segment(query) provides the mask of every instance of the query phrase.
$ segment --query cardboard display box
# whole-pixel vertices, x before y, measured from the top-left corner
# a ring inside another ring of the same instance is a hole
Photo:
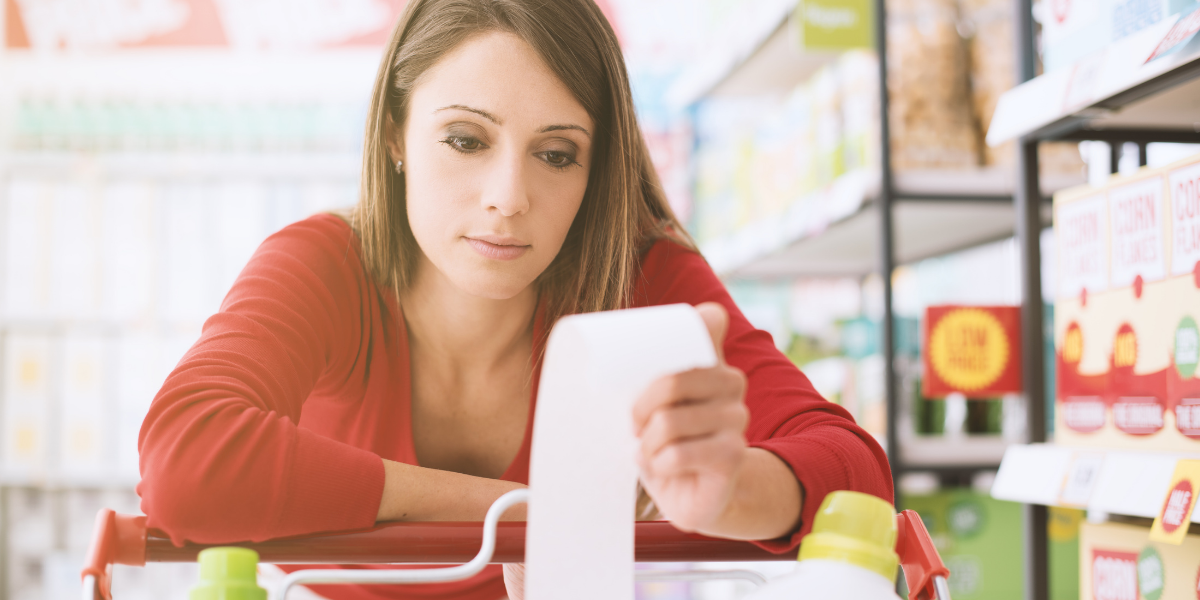
[[[938,551],[951,571],[949,582],[952,597],[958,600],[1003,600],[1020,597],[1023,592],[1021,505],[993,499],[989,495],[966,489],[948,489],[929,494],[916,495],[904,494],[901,503],[903,508],[917,511],[925,524]]]
[[[1095,524],[1085,523],[1081,526],[1080,549],[1080,600],[1194,600],[1200,596],[1200,535],[1188,535],[1181,546],[1149,541],[1149,527],[1116,523]]]
[[[1075,188],[1055,196],[1055,221],[1058,280],[1055,310],[1057,380],[1055,434],[1057,444],[1124,449],[1200,452],[1200,328],[1200,160],[1198,156],[1164,168],[1143,171],[1132,177],[1116,178],[1104,188]]]

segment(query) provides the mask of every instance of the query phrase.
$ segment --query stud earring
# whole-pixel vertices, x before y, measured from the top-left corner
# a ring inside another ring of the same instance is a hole
[[[396,172],[399,174],[403,173],[403,161],[399,159],[396,163],[395,168]]]

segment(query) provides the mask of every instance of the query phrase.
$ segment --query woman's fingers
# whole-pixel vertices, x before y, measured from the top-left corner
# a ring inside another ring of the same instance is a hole
[[[728,313],[722,304],[714,302],[704,302],[695,307],[707,327],[717,355],[719,364],[724,364],[724,356],[723,347],[728,328],[729,320]]]
[[[742,402],[710,402],[686,403],[669,405],[655,412],[641,433],[641,452],[648,457],[653,457],[672,444],[708,437],[726,431],[731,431],[740,435],[745,429],[748,419],[748,411]]]
[[[640,436],[655,412],[675,404],[700,401],[720,400],[741,403],[744,396],[746,380],[740,370],[726,365],[694,370],[662,377],[652,383],[635,403],[633,409],[634,432]]]
[[[740,434],[727,430],[707,437],[687,440],[669,445],[653,456],[642,455],[642,466],[652,475],[658,477],[669,477],[682,474],[709,471],[725,471],[727,467],[736,465],[745,446]]]
[[[503,578],[507,593],[508,600],[523,600],[524,596],[524,567],[523,563],[508,563],[503,565]]]

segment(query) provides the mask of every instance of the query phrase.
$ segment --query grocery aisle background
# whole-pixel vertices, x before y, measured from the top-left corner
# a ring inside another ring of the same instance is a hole
[[[137,430],[155,393],[262,238],[315,212],[350,206],[356,199],[365,106],[383,45],[404,0],[0,0],[0,240],[0,598],[27,600],[77,598],[78,567],[99,507],[137,513]],[[840,403],[882,441],[887,423],[880,333],[883,283],[877,274],[877,226],[869,206],[879,189],[879,82],[867,1],[756,0],[600,0],[623,43],[644,132],[670,200],[751,321],[767,331],[828,399]],[[901,412],[895,417],[911,470],[899,481],[904,506],[920,510],[952,570],[955,599],[1018,598],[1022,578],[1020,505],[991,499],[988,491],[1005,447],[1024,438],[1025,414],[1020,395],[942,400],[922,397],[921,326],[929,305],[1020,305],[1019,251],[1012,237],[1014,146],[987,147],[983,140],[1000,95],[1016,83],[1012,0],[888,0],[891,150],[898,183],[923,199],[897,208],[899,267],[893,275]],[[1139,169],[1137,146],[1119,147],[1115,170],[1107,143],[1043,144],[1041,167],[1047,193]],[[119,599],[182,598],[196,575],[190,565],[155,565],[145,569],[118,568],[115,584]],[[1082,513],[1062,508],[1051,515],[1053,598],[1078,598],[1077,530]],[[1042,17],[1055,3],[1040,3],[1034,13],[1048,25],[1042,45],[1047,66],[1058,69],[1081,56],[1079,34]],[[747,591],[732,583],[642,585],[639,598],[725,600]],[[1054,236],[1043,233],[1043,291],[1050,302],[1055,288]],[[1151,143],[1147,162],[1163,165],[1196,149]],[[1192,2],[1170,2],[1177,13]]]

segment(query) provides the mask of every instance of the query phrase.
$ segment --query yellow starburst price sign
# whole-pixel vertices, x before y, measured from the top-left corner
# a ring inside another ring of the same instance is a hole
[[[925,376],[923,380],[923,392],[926,397],[937,398],[953,393],[961,393],[969,397],[988,397],[1021,391],[1020,351],[1020,313],[1018,307],[1003,306],[966,307],[962,306],[934,306],[927,309],[924,332]]]
[[[1200,490],[1200,460],[1183,459],[1178,461],[1159,514],[1155,518],[1149,536],[1151,540],[1178,545],[1182,544],[1188,532],[1191,521],[1192,512],[1195,506],[1197,494]]]

